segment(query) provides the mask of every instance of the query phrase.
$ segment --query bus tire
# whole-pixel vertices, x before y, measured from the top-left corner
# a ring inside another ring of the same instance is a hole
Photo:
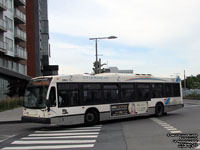
[[[97,111],[93,109],[88,111],[87,111],[85,115],[85,124],[88,125],[93,125],[97,124],[99,120],[99,116]]]
[[[156,117],[160,117],[164,115],[164,107],[162,103],[157,103],[155,109],[155,115]]]

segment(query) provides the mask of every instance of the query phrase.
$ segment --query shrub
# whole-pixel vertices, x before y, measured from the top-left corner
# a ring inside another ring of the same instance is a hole
[[[184,97],[184,99],[193,99],[200,100],[200,94],[192,93],[194,94],[190,94]]]
[[[19,107],[22,107],[23,105],[23,97],[16,97],[14,98],[8,98],[0,100],[0,111],[3,111]]]

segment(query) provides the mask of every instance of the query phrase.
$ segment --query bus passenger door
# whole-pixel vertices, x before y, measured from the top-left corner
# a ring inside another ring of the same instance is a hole
[[[56,111],[57,113],[56,108],[57,110],[56,105],[56,90],[55,86],[52,86],[49,93],[49,97],[47,101],[47,107],[48,115],[52,117],[56,115],[57,115]]]

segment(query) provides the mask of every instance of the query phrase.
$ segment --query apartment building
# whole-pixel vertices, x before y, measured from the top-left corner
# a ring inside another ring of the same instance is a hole
[[[26,5],[27,11],[26,9],[27,21],[27,42],[28,60],[27,64],[28,68],[28,75],[32,77],[42,76],[51,75],[57,75],[58,73],[58,66],[56,65],[49,65],[50,50],[49,37],[49,32],[48,11],[48,1],[46,0],[28,0],[26,1]]]
[[[0,0],[0,99],[6,97],[9,92],[9,84],[15,85],[17,87],[11,87],[14,89],[11,94],[15,95],[19,94],[20,89],[30,78],[27,74],[27,56],[26,43],[27,39],[26,34],[26,1],[24,0]]]

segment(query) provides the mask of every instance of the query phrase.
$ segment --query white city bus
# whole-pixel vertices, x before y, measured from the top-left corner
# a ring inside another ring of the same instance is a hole
[[[100,121],[139,116],[154,114],[161,117],[164,113],[184,107],[182,96],[181,81],[179,77],[175,78],[164,78],[154,77],[150,75],[119,74],[103,73],[105,74],[91,75],[85,75],[87,74],[79,75],[52,76],[33,78],[28,85],[25,94],[22,121],[29,122],[48,123],[62,125],[69,125],[86,123],[87,124],[95,124]]]

